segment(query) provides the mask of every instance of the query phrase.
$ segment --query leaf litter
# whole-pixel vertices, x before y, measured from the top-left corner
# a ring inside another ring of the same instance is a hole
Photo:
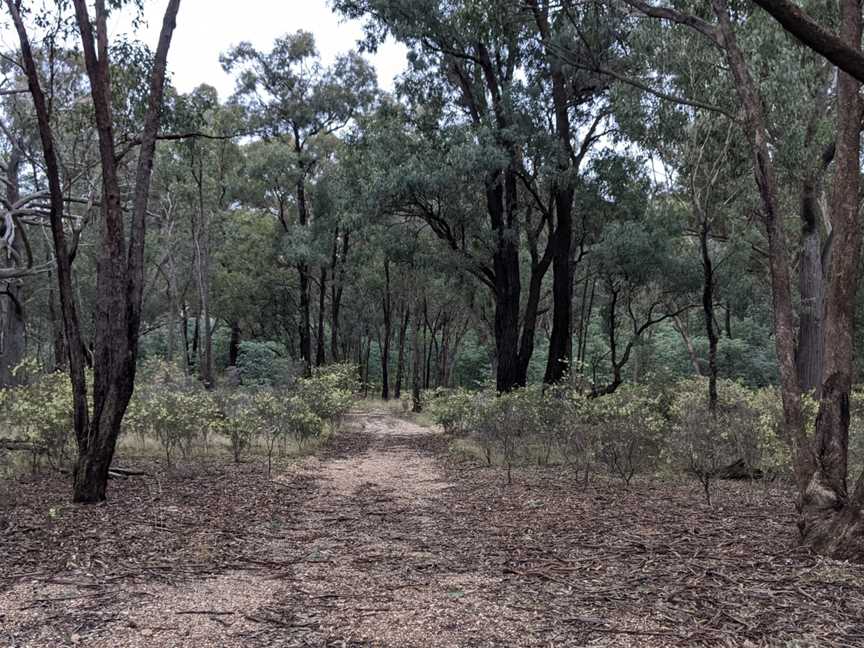
[[[562,468],[520,468],[509,487],[501,470],[448,459],[446,439],[441,434],[381,412],[358,413],[322,453],[286,468],[270,481],[260,461],[236,465],[201,459],[169,472],[144,464],[151,477],[112,481],[109,503],[86,507],[69,505],[67,480],[45,474],[0,483],[0,544],[4,568],[0,575],[0,645],[7,646],[354,646],[431,647],[538,646],[864,646],[864,569],[820,558],[797,547],[791,494],[780,485],[720,484],[713,508],[705,506],[693,484],[642,479],[628,491],[615,481],[598,478],[586,486]]]

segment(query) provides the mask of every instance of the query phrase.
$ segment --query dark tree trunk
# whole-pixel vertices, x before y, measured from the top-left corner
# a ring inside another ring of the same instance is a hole
[[[350,232],[346,229],[342,234],[342,241],[341,256],[338,252],[338,229],[334,241],[331,265],[332,269],[331,294],[331,357],[334,363],[340,359],[339,344],[339,321],[344,282],[344,270],[349,248],[349,238]]]
[[[185,301],[181,305],[182,337],[184,352],[184,357],[185,371],[187,375],[190,374],[193,366],[194,356],[194,351],[190,344],[189,336],[188,307]]]
[[[709,344],[708,353],[708,409],[711,414],[715,414],[718,400],[717,385],[718,370],[717,363],[717,356],[718,336],[715,324],[714,309],[714,271],[709,246],[711,227],[709,217],[705,212],[699,214],[700,222],[699,236],[701,257],[703,273],[703,286],[702,303],[705,329]]]
[[[588,341],[590,320],[592,316],[594,299],[596,284],[596,277],[589,274],[585,278],[580,305],[579,324],[578,331],[576,361],[579,366],[579,371],[584,372],[585,355]]]
[[[509,169],[505,172],[498,173],[487,179],[487,207],[495,238],[493,257],[495,311],[494,327],[497,361],[496,388],[499,392],[508,392],[527,383],[527,363],[520,362],[520,318],[521,284],[518,240],[512,235],[516,225],[514,216],[516,194],[515,177]]]
[[[304,375],[311,376],[312,360],[311,337],[311,317],[310,268],[306,261],[296,264],[299,277],[300,302],[300,322],[299,327],[300,353],[304,366]],[[309,225],[309,215],[306,197],[305,176],[306,171],[301,163],[300,175],[296,187],[298,218],[300,226],[304,228]],[[301,145],[295,133],[295,151],[299,158],[302,154]]]
[[[424,354],[424,368],[423,385],[424,389],[429,389],[431,385],[431,372],[433,347],[437,346],[437,318],[434,325],[429,322],[428,311],[428,303],[424,298],[424,318],[425,322],[424,335],[424,343],[425,347]]]
[[[327,278],[327,268],[322,266],[320,276],[318,312],[317,337],[316,344],[316,366],[320,367],[324,365],[326,361],[325,354],[325,305]]]
[[[385,279],[384,294],[382,298],[383,332],[383,340],[379,341],[381,360],[382,375],[381,398],[386,401],[390,398],[389,377],[390,349],[390,345],[392,337],[392,309],[390,289],[390,270],[389,259],[385,258],[384,263],[384,275]]]
[[[303,263],[297,265],[299,277],[300,303],[300,319],[298,332],[300,345],[300,356],[304,364],[304,376],[311,376],[312,359],[311,358],[311,313],[310,292],[309,269],[307,264]]]
[[[822,369],[825,342],[823,329],[825,304],[825,270],[831,237],[827,246],[823,247],[820,225],[818,199],[817,194],[821,179],[834,157],[836,144],[832,144],[819,155],[816,165],[806,174],[802,182],[800,206],[801,226],[801,254],[799,268],[799,287],[800,299],[798,345],[796,351],[796,362],[801,392],[813,395],[817,400],[821,395]],[[819,119],[824,111],[819,108],[823,102],[819,101],[807,131],[807,139],[812,139]]]
[[[6,4],[19,38],[22,60],[36,115],[49,187],[50,218],[73,393],[73,419],[79,453],[74,473],[73,501],[91,503],[104,500],[108,474],[121,422],[133,390],[144,283],[144,247],[147,209],[155,146],[161,114],[167,56],[179,8],[179,0],[168,1],[149,80],[149,91],[134,183],[128,245],[124,231],[127,220],[123,211],[111,108],[110,68],[106,2],[97,0],[95,21],[91,21],[86,0],[73,0],[91,94],[99,147],[102,181],[100,239],[97,250],[93,391],[92,418],[88,408],[80,325],[72,287],[70,254],[65,238],[63,218],[64,202],[60,172],[48,107],[26,29],[15,0],[7,0]]]
[[[407,331],[410,319],[410,308],[408,304],[404,302],[403,307],[403,312],[401,324],[399,332],[399,343],[396,379],[394,389],[394,397],[398,399],[401,395],[405,361],[405,346]]]
[[[200,310],[199,321],[203,315],[203,333],[199,349],[198,368],[199,378],[205,387],[209,389],[214,386],[214,377],[213,354],[210,309],[210,286],[211,282],[210,271],[210,216],[205,208],[204,193],[204,177],[203,160],[199,159],[197,170],[193,159],[192,172],[197,184],[198,194],[197,212],[194,225],[195,263]],[[196,333],[201,333],[200,329],[196,324]]]
[[[190,359],[191,357],[190,366],[200,367],[201,361],[200,357],[201,355],[200,334],[201,314],[200,309],[196,312],[193,331]]]
[[[62,322],[62,316],[57,313],[56,299],[53,285],[51,285],[48,292],[47,303],[48,318],[52,340],[53,360],[53,368],[56,372],[67,367],[68,358],[65,335]],[[53,283],[53,278],[49,275],[49,282]]]
[[[733,339],[731,319],[732,319],[732,310],[731,303],[727,302],[725,309],[725,329],[726,335],[729,340]]]
[[[236,368],[239,355],[239,351],[242,331],[238,322],[234,321],[230,323],[230,338],[228,354],[228,366]]]
[[[548,16],[548,3],[542,6],[535,0],[528,3],[532,8],[549,68],[552,88],[552,100],[555,117],[555,134],[558,141],[558,175],[554,182],[556,226],[551,240],[553,280],[552,291],[553,311],[547,363],[544,378],[544,383],[551,384],[560,381],[570,370],[569,363],[572,356],[572,263],[573,230],[572,215],[574,193],[573,184],[573,152],[571,143],[570,98],[559,54],[555,49]]]
[[[365,351],[363,355],[362,366],[363,370],[362,379],[364,386],[364,398],[368,396],[369,381],[371,348],[372,344],[372,339],[367,330]],[[361,341],[361,349],[362,347],[362,339]]]
[[[420,333],[422,324],[423,316],[420,308],[415,308],[414,323],[412,341],[412,411],[418,413],[422,411],[421,390],[421,338]]]

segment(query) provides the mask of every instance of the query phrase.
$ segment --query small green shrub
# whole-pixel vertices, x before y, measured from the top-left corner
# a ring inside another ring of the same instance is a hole
[[[666,423],[661,407],[661,397],[647,387],[640,385],[624,385],[611,394],[592,399],[587,412],[588,416],[596,423],[598,434],[598,458],[606,466],[610,473],[618,477],[629,487],[634,476],[656,466]]]
[[[441,426],[445,434],[458,437],[465,436],[469,431],[472,414],[477,406],[476,398],[477,394],[462,388],[450,390],[440,389],[434,391],[427,403],[427,409],[435,423]]]
[[[34,363],[27,362],[14,369],[16,376],[25,375],[26,382],[21,385],[0,391],[0,424],[3,436],[31,444],[31,465],[34,472],[38,466],[40,457],[45,457],[50,465],[55,468],[68,461],[73,449],[73,425],[72,386],[68,375],[62,372],[40,373]]]

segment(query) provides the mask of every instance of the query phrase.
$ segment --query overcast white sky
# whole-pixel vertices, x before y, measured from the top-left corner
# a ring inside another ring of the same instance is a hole
[[[259,48],[268,49],[276,37],[302,29],[313,33],[323,61],[327,64],[339,54],[355,47],[362,34],[360,22],[347,22],[330,10],[325,0],[198,0],[182,0],[177,26],[169,55],[169,64],[175,86],[184,93],[203,83],[215,86],[224,100],[235,90],[232,78],[223,72],[219,62],[219,55],[240,41],[249,41]],[[368,56],[377,70],[380,87],[389,90],[393,88],[393,78],[405,68],[405,49],[398,44],[388,41],[376,54]],[[145,15],[148,23],[135,36],[155,49],[166,0],[145,0]],[[118,22],[117,31],[129,31]]]

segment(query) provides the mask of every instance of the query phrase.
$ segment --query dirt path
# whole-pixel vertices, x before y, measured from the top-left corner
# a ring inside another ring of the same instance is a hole
[[[489,584],[488,577],[447,567],[452,557],[438,553],[427,541],[441,532],[441,516],[448,508],[443,494],[451,487],[436,455],[442,446],[440,436],[410,422],[374,412],[353,414],[349,429],[319,458],[311,457],[290,473],[276,476],[269,488],[287,495],[265,503],[253,527],[224,534],[241,569],[230,569],[209,527],[181,520],[202,519],[182,496],[149,512],[142,533],[184,533],[183,551],[197,559],[172,569],[169,548],[162,568],[111,577],[111,567],[100,558],[98,547],[90,547],[86,557],[73,550],[67,569],[48,576],[36,572],[32,581],[22,578],[0,595],[0,645],[40,646],[84,643],[95,646],[205,646],[251,646],[364,645],[413,646],[501,645],[504,638],[496,629],[502,610],[490,599],[474,596]],[[115,493],[108,507],[115,507],[114,515],[121,515],[126,494]],[[213,554],[213,571],[206,568],[208,554]],[[509,635],[506,643],[519,644],[519,636]]]
[[[728,486],[716,494],[714,508],[703,506],[693,485],[643,481],[631,492],[605,479],[586,487],[564,470],[522,469],[507,487],[500,470],[448,461],[446,441],[438,433],[380,412],[358,412],[324,452],[268,479],[260,461],[234,466],[220,459],[161,474],[151,480],[127,480],[113,484],[111,502],[95,508],[67,505],[68,483],[39,476],[0,486],[0,552],[6,559],[0,577],[0,646],[379,646],[393,648],[524,646],[864,646],[864,569],[821,560],[795,548],[789,493]]]

